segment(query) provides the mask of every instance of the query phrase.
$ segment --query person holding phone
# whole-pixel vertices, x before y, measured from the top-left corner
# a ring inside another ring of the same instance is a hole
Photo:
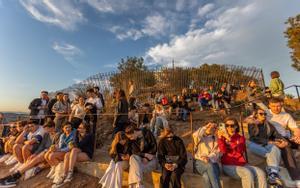
[[[218,163],[220,158],[220,152],[218,147],[217,136],[216,138],[217,124],[213,121],[208,121],[204,126],[199,128],[198,130],[193,133],[194,149],[194,168],[195,173],[202,175],[204,182],[204,187],[209,188],[221,188],[220,179],[220,171]]]
[[[121,131],[117,133],[116,134],[112,142],[109,154],[112,159],[110,163],[108,168],[107,168],[105,173],[99,182],[102,186],[104,188],[121,188],[122,186],[122,178],[123,170],[127,169],[129,167],[129,163],[128,163],[131,152],[130,148],[129,141],[124,132],[122,131]]]
[[[220,151],[222,155],[221,160],[221,165],[222,163],[224,173],[229,176],[237,179],[241,179],[242,185],[243,188],[256,188],[255,184],[259,188],[267,188],[267,184],[265,175],[264,171],[259,168],[254,166],[250,166],[245,159],[244,154],[246,149],[245,138],[239,134],[239,125],[236,119],[231,117],[227,117],[224,121],[225,124],[226,134],[223,129],[218,131],[218,143]]]
[[[267,166],[268,184],[273,185],[282,184],[280,179],[279,172],[279,166],[281,158],[281,153],[280,148],[285,148],[288,144],[285,138],[280,135],[272,124],[266,120],[266,115],[267,115],[263,109],[258,109],[254,111],[253,118],[252,122],[248,123],[249,142],[248,146],[249,150],[258,155],[266,158]]]
[[[160,179],[160,183],[161,187],[166,188],[168,188],[170,183],[171,183],[172,187],[175,188],[180,188],[181,186],[181,177],[184,171],[186,163],[187,163],[187,155],[186,151],[185,146],[182,139],[174,134],[171,128],[165,128],[162,133],[162,137],[158,145],[158,152],[157,156],[159,162],[162,167],[162,175]]]

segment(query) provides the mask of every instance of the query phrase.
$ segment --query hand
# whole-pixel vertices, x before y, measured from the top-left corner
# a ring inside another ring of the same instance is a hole
[[[277,141],[275,141],[275,145],[279,148],[283,148],[287,146],[288,144],[288,142],[282,139],[281,139]]]
[[[154,157],[155,156],[147,153],[145,153],[145,157],[149,159],[150,160],[152,160]]]
[[[127,153],[126,155],[122,155],[121,158],[123,161],[128,161],[130,157],[129,156]]]
[[[51,147],[49,149],[50,152],[54,152],[56,149],[55,145],[51,145]]]
[[[174,171],[178,166],[175,162],[174,164],[173,162],[171,171]]]
[[[27,160],[31,160],[37,156],[36,154],[32,154]]]
[[[300,144],[300,137],[297,137],[295,136],[290,139],[290,140],[297,144]]]
[[[200,159],[206,163],[210,162],[209,161],[209,157],[205,156],[201,156]]]
[[[146,165],[147,163],[148,165],[148,160],[146,158],[142,158],[142,163]]]
[[[167,163],[163,166],[169,171],[173,171],[172,168],[173,168],[173,164]]]

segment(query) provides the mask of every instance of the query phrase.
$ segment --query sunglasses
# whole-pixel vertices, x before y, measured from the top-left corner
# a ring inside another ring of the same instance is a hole
[[[225,124],[225,127],[228,128],[236,128],[236,125],[234,124]]]
[[[9,127],[13,129],[14,128],[18,128],[16,126],[13,126]]]
[[[266,116],[268,114],[266,113],[257,113],[262,116]]]

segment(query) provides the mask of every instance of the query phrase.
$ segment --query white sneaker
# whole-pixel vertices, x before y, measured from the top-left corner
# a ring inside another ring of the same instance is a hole
[[[12,155],[4,162],[7,166],[8,161],[9,162],[14,158],[16,158]]]
[[[3,156],[0,158],[0,163],[2,163],[8,160],[12,155],[11,154],[7,154]]]
[[[50,170],[47,176],[45,177],[50,178],[54,175],[55,171],[55,166],[51,166]]]
[[[61,177],[57,178],[57,180],[53,182],[54,184],[53,183],[52,188],[58,188],[64,185],[64,182],[65,176],[59,176]]]
[[[14,173],[21,165],[22,167],[22,163],[18,162],[14,167],[9,170],[10,173]]]
[[[7,166],[15,164],[19,161],[17,161],[16,157],[12,156],[14,157],[10,160],[6,162],[6,165],[9,165]]]
[[[24,176],[24,180],[26,180],[36,175],[36,171],[38,168],[39,167],[34,167],[30,169],[25,172]]]

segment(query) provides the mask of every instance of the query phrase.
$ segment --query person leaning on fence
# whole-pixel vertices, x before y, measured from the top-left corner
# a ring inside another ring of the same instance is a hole
[[[255,84],[257,83],[253,80],[250,80],[246,88],[247,96],[248,101],[251,102],[254,110],[256,107],[257,106],[262,109],[265,110],[269,109],[268,108],[263,102],[264,96],[264,91]]]
[[[155,137],[156,138],[160,135],[160,131],[165,127],[168,126],[167,117],[166,113],[164,109],[161,104],[156,104],[152,114],[153,114],[152,117],[150,124],[150,129],[153,134]]]
[[[79,125],[77,132],[76,130],[76,135],[74,138],[74,144],[69,145],[70,149],[65,155],[64,158],[64,172],[57,182],[54,184],[53,188],[57,187],[61,187],[64,184],[72,181],[73,177],[74,169],[75,164],[78,162],[82,162],[89,161],[92,159],[94,151],[94,136],[91,132],[89,123],[84,122]]]
[[[145,172],[149,172],[155,169],[157,165],[156,153],[157,151],[157,146],[155,138],[151,132],[151,131],[145,128],[140,129],[136,129],[133,125],[129,125],[125,130],[126,135],[130,141],[132,151],[132,155],[130,156],[129,163],[130,168],[129,169],[129,175],[128,179],[129,187],[132,188],[143,188],[143,173]]]
[[[122,179],[123,171],[129,168],[129,159],[131,154],[131,150],[129,141],[124,132],[123,131],[119,131],[115,136],[112,142],[109,154],[112,159],[110,162],[109,166],[103,176],[100,180],[99,182],[102,186],[104,188],[121,188],[122,186]]]
[[[198,130],[193,133],[194,149],[194,169],[195,173],[202,175],[204,182],[204,186],[202,187],[209,188],[221,188],[220,179],[220,172],[219,165],[220,153],[219,149],[216,135],[217,125],[214,121],[209,121],[204,126],[199,128]]]
[[[291,115],[287,113],[282,111],[282,100],[278,98],[271,98],[269,101],[269,107],[270,109],[266,111],[267,115],[267,119],[275,128],[281,136],[285,138],[288,142],[288,146],[281,149],[282,158],[285,166],[289,172],[290,176],[291,176],[292,180],[298,180],[299,185],[300,183],[300,170],[299,166],[298,166],[294,155],[292,150],[295,149],[299,152],[300,138],[300,128],[297,124],[296,122]]]
[[[75,130],[72,130],[72,127],[70,122],[66,122],[63,126],[63,133],[61,134],[59,138],[58,143],[55,143],[55,145],[51,145],[51,146],[45,155],[45,160],[47,161],[51,168],[49,174],[48,172],[47,178],[53,179],[54,177],[55,169],[58,164],[64,160],[64,157],[67,152],[69,152],[72,147],[73,143],[74,145]]]
[[[30,111],[30,113],[31,119],[35,119],[38,120],[41,125],[44,123],[44,120],[46,116],[48,113],[48,106],[47,106],[49,101],[48,92],[46,91],[41,91],[40,96],[40,98],[37,98],[32,101],[31,102],[28,108]]]
[[[119,90],[116,94],[117,105],[115,111],[114,120],[113,124],[114,128],[113,135],[120,131],[124,131],[128,123],[128,103],[126,98],[125,91],[123,90]]]
[[[267,184],[265,175],[264,171],[259,168],[254,166],[250,166],[247,162],[244,156],[245,150],[246,152],[245,138],[239,134],[239,126],[238,122],[235,118],[227,117],[224,121],[225,125],[225,129],[218,129],[218,143],[220,151],[222,156],[221,158],[221,162],[223,169],[224,173],[229,176],[237,179],[241,179],[242,185],[243,188],[255,188],[255,184],[259,188],[267,188]]]
[[[280,148],[285,148],[289,143],[280,135],[272,124],[266,120],[266,112],[262,109],[256,109],[254,113],[251,118],[248,122],[248,128],[249,138],[248,149],[252,152],[262,157],[266,157],[268,181],[269,185],[274,185],[281,184],[279,173],[280,168],[279,167],[281,156]]]
[[[57,92],[54,98],[50,99],[48,105],[48,117],[52,120],[54,120],[55,116],[55,114],[52,110],[52,109],[54,105],[59,99],[59,95],[64,94],[61,92]]]
[[[48,149],[54,141],[58,137],[56,132],[55,131],[55,126],[53,122],[49,121],[44,124],[43,127],[45,131],[45,134],[43,139],[39,147],[35,152],[34,154],[30,156],[29,160],[23,165],[16,170],[16,172],[10,174],[3,178],[2,177],[2,181],[0,181],[0,188],[3,187],[12,187],[17,185],[17,181],[24,175],[24,180],[26,180],[34,176],[39,173],[43,169],[48,167],[44,164],[45,160],[44,156]]]
[[[105,107],[105,102],[103,94],[100,92],[100,88],[97,86],[96,86],[93,88],[96,95],[100,100],[102,104],[102,109],[101,109],[102,111]]]
[[[165,128],[163,131],[162,136],[159,142],[158,147],[158,151],[157,155],[158,159],[159,162],[162,167],[162,175],[160,179],[160,184],[162,188],[168,188],[170,184],[174,188],[180,188],[181,186],[181,177],[184,172],[185,166],[187,162],[187,153],[182,139],[175,135],[174,135],[173,131],[169,128]]]
[[[271,80],[269,86],[269,88],[271,92],[272,96],[277,98],[284,99],[284,84],[280,78],[280,75],[278,71],[272,71],[270,75],[271,76]]]
[[[82,122],[83,121],[86,114],[85,101],[84,97],[80,96],[78,99],[78,104],[74,105],[72,109],[71,113],[69,117],[69,122],[71,122],[72,126],[73,129],[77,129],[78,127]]]
[[[55,113],[54,124],[55,122],[56,132],[62,132],[62,126],[66,121],[67,123],[67,119],[69,107],[67,101],[64,100],[64,95],[63,93],[59,93],[57,97],[57,102],[53,105],[52,110],[53,113]]]

